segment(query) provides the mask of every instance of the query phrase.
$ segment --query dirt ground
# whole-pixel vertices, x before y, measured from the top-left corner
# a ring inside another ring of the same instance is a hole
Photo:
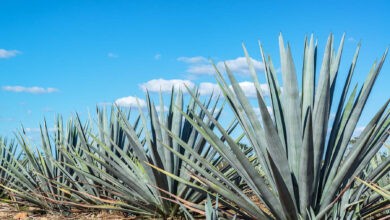
[[[86,213],[73,213],[69,216],[65,216],[58,214],[45,214],[37,213],[36,210],[19,211],[14,208],[8,204],[0,203],[0,219],[3,220],[80,220],[93,220],[97,219],[98,220],[130,220],[137,219],[134,217],[126,217],[122,214],[118,213],[100,212]]]

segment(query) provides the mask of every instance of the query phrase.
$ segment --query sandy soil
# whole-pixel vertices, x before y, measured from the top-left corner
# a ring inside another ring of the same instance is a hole
[[[10,204],[0,203],[0,219],[3,220],[80,220],[96,220],[94,219],[101,220],[130,220],[137,219],[134,217],[126,217],[122,214],[118,213],[100,212],[88,213],[73,213],[68,216],[64,216],[59,214],[41,214],[35,210],[19,211],[15,208],[9,205]]]

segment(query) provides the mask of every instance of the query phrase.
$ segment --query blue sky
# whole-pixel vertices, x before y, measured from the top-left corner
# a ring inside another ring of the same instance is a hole
[[[362,40],[362,47],[357,66],[355,81],[361,84],[373,62],[380,57],[390,43],[389,16],[390,3],[386,1],[319,1],[314,2],[252,1],[104,1],[90,1],[70,0],[56,1],[0,0],[0,88],[1,109],[0,116],[0,135],[10,135],[22,125],[33,135],[45,117],[51,125],[56,115],[61,114],[66,118],[76,112],[86,119],[88,111],[94,112],[95,106],[115,102],[129,106],[135,101],[128,96],[144,97],[144,88],[153,91],[160,88],[168,90],[172,84],[184,83],[201,86],[205,94],[209,93],[214,81],[208,61],[211,57],[216,63],[228,60],[242,82],[250,80],[243,65],[241,43],[244,42],[253,58],[260,61],[257,43],[260,39],[265,50],[273,59],[277,67],[279,58],[277,37],[281,31],[285,39],[291,43],[298,73],[301,67],[304,36],[314,33],[319,43],[319,62],[329,33],[334,33],[337,45],[344,31],[346,35],[345,48],[340,69],[341,78],[344,78],[358,41]],[[390,64],[387,59],[359,126],[363,126],[378,107],[389,98]],[[257,61],[259,74],[261,76],[261,63]]]

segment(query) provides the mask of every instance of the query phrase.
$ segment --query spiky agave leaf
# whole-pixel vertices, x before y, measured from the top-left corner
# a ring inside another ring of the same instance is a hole
[[[339,206],[336,206],[332,209],[339,209],[337,212],[341,219],[346,218],[376,218],[380,218],[380,216],[385,216],[389,214],[388,209],[389,203],[388,192],[390,188],[390,178],[389,174],[390,166],[390,159],[387,155],[383,155],[382,152],[378,152],[369,165],[365,168],[360,176],[355,178],[356,180],[350,188],[348,194],[341,199]]]
[[[18,138],[21,156],[12,153],[7,149],[1,148],[8,152],[8,161],[1,165],[1,169],[6,172],[13,180],[8,184],[2,184],[2,187],[12,192],[13,198],[22,203],[27,202],[34,205],[49,211],[64,211],[69,210],[71,206],[83,207],[83,203],[88,205],[89,208],[100,203],[83,194],[83,192],[90,192],[92,187],[82,182],[84,178],[79,176],[73,171],[68,168],[63,167],[65,163],[69,163],[69,158],[62,154],[62,148],[69,149],[77,148],[77,135],[74,131],[74,127],[69,126],[66,134],[62,126],[62,121],[59,117],[56,124],[55,139],[50,138],[46,123],[41,128],[41,145],[40,150],[33,150],[33,146],[27,137],[24,131],[20,132]]]
[[[329,36],[320,70],[318,82],[316,84],[316,56],[317,46],[311,36],[310,42],[305,41],[302,87],[299,88],[290,46],[285,47],[281,34],[279,39],[283,84],[283,89],[279,84],[276,72],[270,59],[266,60],[260,45],[271,97],[269,103],[262,93],[257,75],[244,46],[244,51],[257,93],[258,106],[261,113],[261,121],[255,114],[253,104],[245,95],[239,84],[227,66],[225,68],[233,90],[229,89],[229,84],[216,68],[216,77],[225,98],[231,107],[257,157],[258,161],[270,185],[266,186],[253,165],[242,155],[221,124],[203,107],[205,113],[227,140],[227,144],[216,141],[215,134],[206,127],[203,122],[195,117],[190,122],[221,155],[240,175],[246,183],[266,206],[273,215],[268,215],[262,210],[255,207],[243,194],[231,189],[220,195],[234,202],[252,218],[298,219],[300,215],[303,219],[322,218],[332,218],[331,209],[336,199],[340,199],[344,188],[354,181],[354,176],[359,176],[389,135],[389,118],[390,112],[387,108],[389,101],[384,104],[370,121],[355,143],[350,145],[352,136],[375,81],[387,56],[387,50],[378,64],[373,66],[364,84],[359,91],[355,88],[351,94],[350,83],[353,75],[360,46],[358,46],[341,93],[334,92],[339,73],[339,67],[344,39],[343,37],[337,53],[333,51],[333,35]],[[209,180],[207,186],[218,193],[221,189],[221,184],[227,184],[223,178]],[[333,105],[337,107],[334,123],[330,124],[330,112]],[[272,105],[273,118],[267,110],[267,103]],[[208,165],[204,169],[213,170],[212,166]],[[327,132],[330,125],[332,132]]]
[[[10,184],[15,180],[12,175],[11,175],[6,171],[10,169],[9,166],[16,166],[16,165],[13,161],[13,157],[17,157],[19,161],[21,157],[22,156],[20,151],[18,152],[17,153],[18,149],[16,142],[14,140],[8,141],[7,139],[3,138],[0,137],[0,184],[4,186],[8,186]],[[2,188],[1,189],[0,194],[0,198],[5,199],[7,199],[8,195],[7,191]]]
[[[82,154],[88,155],[93,163],[84,160],[77,154],[73,156],[77,162],[88,168],[83,170],[69,163],[65,166],[72,168],[80,175],[93,180],[97,184],[114,193],[114,198],[128,206],[118,205],[132,213],[154,216],[171,216],[182,215],[180,205],[176,202],[172,202],[179,197],[197,204],[206,199],[206,194],[170,178],[152,167],[166,170],[188,181],[193,182],[187,170],[185,161],[189,160],[195,164],[199,164],[198,159],[192,156],[186,148],[181,147],[178,142],[185,142],[190,150],[199,153],[202,159],[219,167],[229,174],[232,179],[237,178],[237,173],[231,171],[228,165],[221,165],[222,161],[220,156],[210,146],[193,126],[182,115],[182,110],[193,117],[205,118],[204,111],[200,110],[196,103],[191,99],[185,108],[183,95],[180,91],[176,93],[172,92],[168,109],[165,113],[164,107],[160,107],[159,113],[149,95],[147,95],[147,115],[141,108],[133,124],[129,123],[129,116],[120,109],[112,109],[109,118],[104,110],[97,110],[98,122],[98,135],[93,132],[85,132],[80,123],[75,123],[79,134],[87,133],[80,146],[80,150]],[[214,116],[218,118],[221,112],[218,100],[213,100],[211,96],[204,104],[211,111]],[[186,156],[180,157],[163,146],[165,145]],[[233,123],[229,129],[229,133],[233,131],[237,123]],[[213,129],[213,124],[206,122],[211,130]],[[159,106],[163,106],[162,98]],[[172,134],[178,138],[173,138]]]

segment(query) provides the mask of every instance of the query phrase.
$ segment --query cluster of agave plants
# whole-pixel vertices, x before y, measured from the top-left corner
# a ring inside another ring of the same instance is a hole
[[[45,121],[40,130],[41,137],[39,146],[33,145],[22,128],[15,139],[0,138],[0,187],[1,201],[11,203],[18,207],[34,207],[47,212],[59,212],[70,215],[73,211],[114,210],[143,218],[216,219],[362,219],[383,219],[389,215],[390,159],[386,152],[390,121],[389,99],[385,102],[370,120],[358,137],[353,136],[363,110],[386,57],[387,50],[378,63],[373,64],[363,85],[351,85],[360,46],[358,46],[346,75],[338,74],[343,47],[344,35],[336,52],[333,46],[334,37],[330,34],[321,63],[317,62],[317,45],[312,37],[305,40],[301,83],[299,84],[290,48],[285,46],[281,35],[279,39],[281,74],[277,72],[270,58],[266,58],[261,46],[260,50],[265,69],[266,80],[271,94],[268,98],[262,92],[258,77],[247,50],[243,47],[257,95],[256,103],[247,98],[233,74],[226,65],[226,74],[216,69],[216,78],[221,90],[220,96],[201,97],[195,89],[172,91],[166,110],[162,94],[157,105],[147,93],[147,109],[128,110],[114,106],[108,111],[104,108],[97,108],[96,118],[84,122],[76,115],[65,124],[60,116],[57,120],[55,132],[49,132]],[[230,121],[220,115],[229,110],[234,117]],[[342,91],[334,92],[338,78]]]

